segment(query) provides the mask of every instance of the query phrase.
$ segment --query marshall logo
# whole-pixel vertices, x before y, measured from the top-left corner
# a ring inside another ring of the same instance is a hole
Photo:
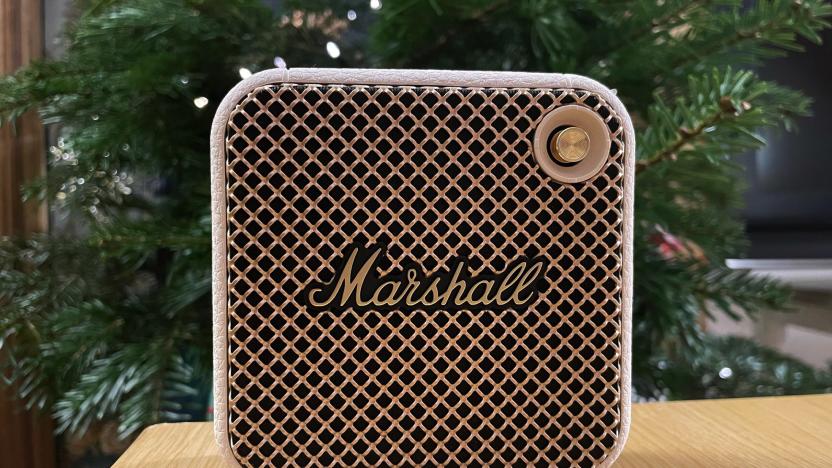
[[[460,258],[452,263],[449,269],[428,276],[418,267],[408,267],[400,272],[379,276],[378,272],[384,249],[380,247],[364,248],[353,246],[346,250],[344,256],[338,261],[333,279],[327,283],[313,283],[303,292],[307,306],[314,310],[329,310],[349,308],[360,310],[416,309],[425,310],[463,310],[524,308],[534,301],[540,291],[546,288],[544,261],[542,257],[522,258],[508,265],[502,273],[482,273],[472,277],[464,260]]]

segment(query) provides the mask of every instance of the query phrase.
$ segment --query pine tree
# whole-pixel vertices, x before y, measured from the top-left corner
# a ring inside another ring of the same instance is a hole
[[[79,15],[66,34],[67,54],[58,60],[38,62],[0,80],[0,117],[8,125],[24,112],[36,108],[45,122],[59,129],[60,138],[50,152],[48,175],[24,188],[26,196],[50,204],[54,216],[70,219],[73,228],[25,239],[7,239],[0,243],[0,325],[5,373],[28,404],[54,413],[61,432],[80,433],[100,421],[117,421],[120,435],[127,437],[151,422],[202,417],[210,383],[210,237],[208,132],[213,111],[224,94],[244,75],[284,61],[291,66],[367,66],[564,72],[586,74],[616,89],[634,118],[638,136],[634,328],[634,383],[638,396],[679,398],[830,391],[832,377],[741,340],[704,337],[699,317],[717,309],[736,317],[786,305],[790,294],[781,285],[724,267],[724,258],[744,253],[743,227],[734,214],[741,201],[740,168],[733,157],[765,145],[761,131],[791,127],[795,117],[808,115],[810,99],[746,70],[773,57],[801,50],[799,38],[818,43],[832,6],[819,0],[716,1],[666,0],[662,1],[442,0],[387,1],[377,11],[364,1],[285,1],[276,12],[253,0],[91,0],[78,2]],[[717,371],[733,364],[733,377],[721,383]],[[326,52],[329,40],[339,46],[340,55]]]

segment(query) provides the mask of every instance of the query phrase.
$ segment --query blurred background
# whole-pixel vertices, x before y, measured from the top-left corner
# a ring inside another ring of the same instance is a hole
[[[615,89],[632,115],[638,133],[633,380],[636,401],[832,392],[832,161],[827,137],[832,127],[830,3],[816,0],[722,1],[670,0],[399,0],[312,1],[254,0],[0,0],[0,362],[3,378],[0,415],[0,467],[109,466],[145,426],[158,422],[211,419],[211,363],[209,129],[215,106],[236,82],[266,68],[285,66],[431,68],[583,73]]]

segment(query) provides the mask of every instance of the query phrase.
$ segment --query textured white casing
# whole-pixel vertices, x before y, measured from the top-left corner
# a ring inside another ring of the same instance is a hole
[[[631,416],[631,359],[633,212],[635,136],[631,120],[624,106],[613,91],[596,81],[582,76],[567,74],[426,70],[294,68],[296,69],[272,69],[255,74],[237,84],[220,103],[213,122],[211,134],[212,234],[213,304],[214,414],[215,437],[225,459],[233,466],[239,466],[230,446],[227,428],[227,265],[226,226],[225,134],[227,121],[238,102],[250,92],[261,86],[286,82],[302,84],[387,85],[523,88],[572,88],[590,91],[602,97],[615,111],[623,122],[625,142],[624,171],[622,273],[622,315],[621,424],[617,443],[602,466],[610,466],[619,456],[627,439]]]

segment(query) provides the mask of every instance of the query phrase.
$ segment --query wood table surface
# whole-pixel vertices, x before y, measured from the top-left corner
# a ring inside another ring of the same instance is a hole
[[[708,467],[832,467],[832,394],[823,395],[691,401],[637,404],[633,406],[632,425],[628,441],[615,467]],[[116,464],[116,468],[139,467],[220,467],[225,466],[213,439],[211,423],[177,423],[156,425],[146,428]]]

